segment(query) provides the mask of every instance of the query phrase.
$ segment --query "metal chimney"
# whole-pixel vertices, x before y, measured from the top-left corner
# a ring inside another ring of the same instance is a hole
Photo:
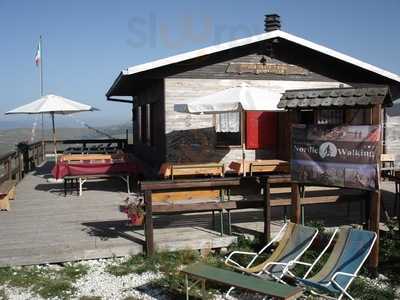
[[[265,19],[264,23],[265,27],[265,32],[268,32],[276,30],[280,30],[281,28],[280,16],[277,14],[267,14],[269,15],[265,15]]]

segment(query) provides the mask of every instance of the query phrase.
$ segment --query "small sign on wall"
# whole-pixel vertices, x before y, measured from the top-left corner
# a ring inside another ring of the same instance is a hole
[[[226,69],[226,73],[234,73],[241,74],[245,73],[260,74],[289,75],[307,75],[308,71],[307,70],[295,65],[279,63],[230,63]]]
[[[379,152],[381,132],[379,125],[369,126],[337,126],[311,125],[295,124],[292,128],[292,156],[291,165],[292,179],[297,182],[328,186],[344,187],[368,190],[379,190],[378,172]]]

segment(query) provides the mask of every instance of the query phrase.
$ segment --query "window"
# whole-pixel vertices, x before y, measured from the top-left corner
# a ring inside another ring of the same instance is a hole
[[[335,110],[331,109],[333,110],[317,110],[316,113],[316,124],[321,125],[332,125],[343,124],[344,122],[344,117],[343,110]]]
[[[216,115],[216,124],[215,129],[216,131],[217,145],[222,146],[237,145],[241,145],[241,118],[239,112],[229,112],[227,113],[223,113]]]
[[[312,110],[305,110],[300,112],[300,120],[299,120],[301,124],[305,124],[310,125],[314,124],[314,111]]]
[[[154,129],[153,127],[154,117],[153,117],[155,112],[152,104],[146,104],[137,107],[137,125],[138,125],[137,129],[138,133],[137,137],[139,141],[143,144],[153,145],[153,139]]]

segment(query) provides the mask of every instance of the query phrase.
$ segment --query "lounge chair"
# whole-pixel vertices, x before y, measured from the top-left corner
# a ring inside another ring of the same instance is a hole
[[[299,284],[304,287],[312,293],[330,299],[336,299],[340,300],[345,294],[349,299],[353,299],[347,290],[353,280],[357,275],[360,269],[369,255],[375,242],[377,236],[375,232],[368,231],[349,228],[341,228],[339,234],[338,238],[332,251],[326,263],[318,273],[311,277],[307,278],[312,269],[325,252],[333,238],[331,240],[328,245],[313,264],[309,264],[299,261],[290,263],[292,264],[302,264],[311,266],[302,278],[296,278]]]
[[[276,280],[283,283],[282,278],[288,271],[290,268],[294,267],[294,262],[298,261],[303,254],[310,246],[317,235],[319,231],[315,228],[309,227],[289,222],[284,225],[276,236],[264,247],[257,253],[250,252],[234,251],[227,256],[225,260],[225,264],[247,273]],[[254,265],[257,259],[272,245],[279,240],[278,246],[270,256],[264,262]],[[247,265],[243,266],[232,259],[232,256],[244,255],[253,257]]]

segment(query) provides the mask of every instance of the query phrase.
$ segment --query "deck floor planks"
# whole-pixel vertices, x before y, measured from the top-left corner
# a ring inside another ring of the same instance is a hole
[[[0,266],[49,263],[135,254],[143,252],[143,228],[134,229],[126,227],[126,216],[118,211],[118,207],[127,196],[124,183],[118,179],[87,183],[82,197],[68,195],[64,197],[62,184],[46,183],[51,165],[48,163],[36,171],[26,176],[24,180],[17,185],[17,197],[11,204],[11,212],[0,212]],[[230,236],[220,236],[218,232],[211,230],[211,215],[207,213],[173,216],[154,216],[155,248],[161,250],[178,250],[192,248],[226,247],[237,238]],[[347,203],[333,203],[322,205],[306,206],[306,219],[325,220],[326,225],[350,224],[359,222],[359,204],[351,203],[350,216],[346,215]],[[263,216],[260,210],[232,211],[232,219],[235,230],[251,234],[260,234],[263,229]],[[276,233],[282,224],[283,212],[282,207],[272,207],[272,234]],[[393,203],[393,183],[383,182],[386,207],[391,208]],[[219,224],[218,213],[214,223]],[[290,217],[290,207],[286,214]]]
[[[144,239],[141,229],[135,230],[126,226],[126,216],[118,210],[119,206],[127,196],[124,183],[120,180],[116,179],[87,183],[82,197],[68,195],[64,198],[63,189],[63,184],[46,182],[50,175],[51,164],[47,163],[36,171],[28,175],[17,186],[17,199],[11,203],[11,212],[0,212],[0,266],[35,264],[117,256],[142,253]],[[173,218],[168,215],[164,218],[154,217],[156,247],[161,250],[182,249],[201,247],[205,245],[215,245],[219,247],[226,247],[237,238],[229,236],[220,237],[219,233],[205,228],[210,226],[211,220],[210,216],[204,216],[193,219],[200,222],[196,223],[185,218]]]

